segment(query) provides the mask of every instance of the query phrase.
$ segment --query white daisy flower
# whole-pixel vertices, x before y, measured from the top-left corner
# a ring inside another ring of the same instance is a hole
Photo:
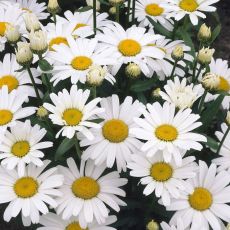
[[[150,22],[147,16],[151,18],[155,22],[160,24],[167,29],[167,30],[172,31],[174,27],[173,24],[173,20],[169,19],[166,19],[166,15],[171,11],[169,9],[162,7],[161,8],[162,1],[160,0],[138,0],[137,2],[136,0],[135,11],[135,18],[136,16],[138,22],[140,22],[140,26],[145,27],[149,26],[150,27],[152,28],[153,26]]]
[[[40,218],[40,222],[39,223],[45,227],[40,227],[36,229],[39,230],[48,230],[52,229],[59,230],[103,230],[117,230],[114,228],[107,225],[109,225],[113,223],[117,220],[116,216],[109,216],[104,223],[100,225],[96,222],[95,221],[89,224],[88,225],[86,229],[83,229],[80,227],[79,220],[77,217],[71,217],[71,218],[67,220],[63,220],[60,215],[55,214],[50,212],[46,215],[44,215]]]
[[[88,90],[83,91],[82,89],[78,89],[76,85],[73,85],[70,90],[70,93],[65,89],[57,94],[51,93],[50,97],[54,105],[48,103],[44,103],[44,107],[52,113],[49,116],[53,123],[60,126],[63,126],[56,136],[58,138],[62,132],[62,136],[65,136],[70,139],[73,138],[76,132],[80,132],[90,140],[92,140],[94,137],[88,128],[94,127],[95,128],[100,128],[100,125],[90,121],[94,115],[97,115],[105,110],[96,106],[101,100],[101,98],[97,98],[91,101],[87,105],[86,103],[90,95],[90,91]]]
[[[194,103],[197,99],[203,95],[204,91],[204,90],[201,84],[196,84],[198,85],[191,84],[187,85],[186,78],[184,78],[180,81],[178,77],[174,77],[174,81],[170,80],[168,80],[166,85],[164,86],[165,92],[161,91],[160,90],[160,95],[164,100],[169,102],[175,104],[176,107],[180,109],[191,108]]]
[[[200,150],[202,149],[202,145],[198,142],[206,142],[206,137],[200,134],[191,131],[202,125],[202,122],[196,122],[200,117],[199,115],[193,114],[191,109],[179,110],[175,115],[175,105],[167,102],[166,101],[162,107],[158,102],[152,104],[147,104],[147,110],[141,110],[145,118],[134,118],[135,122],[138,124],[139,128],[134,128],[129,131],[140,139],[148,141],[141,148],[142,151],[147,152],[147,156],[150,157],[154,155],[158,150],[162,150],[164,159],[167,163],[171,161],[172,156],[174,157],[176,164],[180,166],[182,163],[182,151],[186,151],[191,149]]]
[[[0,51],[4,50],[5,46],[5,44],[7,41],[5,34],[6,33],[7,25],[10,24],[15,27],[18,27],[19,31],[21,31],[23,23],[23,19],[21,16],[23,12],[16,6],[18,5],[10,5],[6,7],[0,7]]]
[[[150,33],[146,33],[146,29],[144,28],[134,26],[129,28],[125,31],[121,25],[117,23],[112,24],[114,25],[109,25],[103,29],[103,34],[98,34],[96,37],[102,42],[101,46],[102,52],[110,52],[114,54],[117,58],[117,63],[112,68],[112,74],[115,75],[118,71],[121,68],[122,64],[127,64],[131,62],[138,64],[145,75],[148,75],[150,71],[148,65],[146,58],[150,57],[158,59],[163,59],[164,55],[163,51],[156,47],[150,46],[147,44],[153,43],[162,36],[158,35],[154,35]]]
[[[89,224],[95,221],[99,224],[103,224],[108,216],[109,210],[106,205],[113,209],[117,212],[119,212],[120,208],[119,206],[123,206],[127,205],[117,196],[125,197],[125,192],[119,187],[124,185],[127,183],[127,179],[120,177],[118,172],[114,171],[104,176],[100,176],[106,168],[106,165],[102,165],[96,168],[93,161],[81,162],[80,170],[79,171],[73,159],[69,158],[67,161],[68,168],[63,166],[59,166],[59,170],[64,176],[64,185],[60,188],[64,195],[58,199],[58,203],[57,214],[63,213],[62,214],[63,219],[68,219],[72,216],[78,216],[79,222],[81,228],[86,228],[88,224]]]
[[[72,33],[72,35],[76,37],[80,37],[85,38],[94,35],[94,25],[93,14],[93,10],[87,10],[89,11],[81,12],[76,12],[72,13],[71,11],[66,11],[64,14],[65,17],[67,22],[69,23],[69,28],[71,29]],[[98,32],[108,25],[112,23],[110,20],[107,20],[108,16],[108,14],[106,13],[101,13],[101,14],[97,12],[96,19],[97,17],[97,32]]]
[[[64,80],[68,78],[72,78],[71,79],[72,84],[76,84],[79,80],[82,84],[86,82],[86,76],[89,70],[92,65],[100,65],[102,66],[115,64],[116,60],[112,51],[108,51],[102,52],[98,48],[98,43],[97,39],[84,39],[80,38],[75,41],[72,37],[67,37],[68,46],[63,44],[57,45],[52,46],[56,50],[50,52],[47,56],[55,61],[54,68],[54,74],[50,81],[54,81],[55,86],[59,81]]]
[[[192,178],[196,176],[197,165],[194,161],[195,157],[192,156],[183,158],[181,166],[176,166],[174,159],[169,163],[165,162],[161,151],[158,151],[154,156],[149,158],[143,153],[133,154],[132,157],[132,162],[129,162],[127,167],[131,169],[130,175],[134,177],[141,177],[140,183],[146,186],[143,193],[147,196],[154,192],[157,198],[161,198],[164,206],[169,206],[172,198],[179,198],[181,191],[185,189],[186,183],[185,185],[184,179]]]
[[[180,198],[172,201],[170,206],[167,206],[166,209],[172,211],[176,211],[171,220],[169,224],[175,224],[178,217],[181,217],[185,228],[189,228],[190,230],[194,230],[202,228],[205,230],[209,230],[209,224],[212,229],[219,230],[224,229],[224,225],[221,219],[226,222],[230,222],[230,207],[226,204],[230,202],[230,186],[227,186],[230,182],[229,174],[225,171],[217,172],[215,163],[210,165],[209,169],[205,162],[201,161],[199,163],[199,171],[195,178],[187,180],[188,184],[185,188],[184,193]]]
[[[164,4],[163,2],[162,7],[164,6],[172,11],[165,17],[169,18],[172,17],[176,20],[178,21],[185,17],[187,15],[188,15],[193,25],[197,25],[198,23],[198,19],[199,17],[204,18],[206,18],[206,15],[202,12],[212,12],[217,11],[215,7],[211,5],[219,1],[220,0],[167,0],[168,3]]]
[[[1,137],[0,154],[0,159],[4,159],[0,163],[9,170],[11,170],[17,167],[19,176],[25,175],[24,174],[26,164],[32,163],[40,167],[43,163],[40,158],[44,157],[44,153],[40,150],[54,146],[52,142],[44,141],[46,142],[41,142],[41,140],[46,134],[46,129],[41,129],[39,125],[31,126],[31,123],[28,119],[24,122],[17,122],[15,126],[11,127],[10,131],[6,131],[4,136]]]
[[[229,173],[230,171],[230,145],[229,147],[230,139],[230,133],[228,133],[220,149],[218,158],[213,159],[212,162],[218,165],[218,171],[227,170]],[[223,138],[228,128],[227,124],[226,123],[222,123],[221,126],[221,131],[216,131],[215,134],[220,142]]]
[[[37,167],[33,164],[29,164],[25,169],[25,173],[23,176],[19,176],[15,170],[9,170],[4,169],[0,173],[0,184],[1,188],[0,193],[0,204],[9,203],[4,213],[3,217],[5,221],[9,222],[12,217],[16,217],[21,212],[23,223],[25,226],[30,224],[31,220],[34,224],[39,222],[39,213],[46,214],[49,212],[48,205],[52,208],[57,208],[57,203],[54,198],[63,194],[57,189],[63,184],[63,175],[56,174],[57,168],[51,168],[45,171],[44,170],[50,162],[47,159],[42,167]]]
[[[138,101],[133,101],[132,97],[126,97],[123,103],[120,104],[118,95],[112,95],[112,97],[102,99],[101,103],[101,107],[105,109],[105,113],[99,115],[104,121],[100,123],[102,127],[99,129],[90,129],[95,137],[91,142],[86,138],[78,137],[81,139],[80,144],[81,147],[90,146],[83,152],[82,159],[86,160],[90,158],[94,161],[96,165],[100,165],[106,162],[107,167],[112,168],[116,161],[117,169],[120,173],[122,170],[126,171],[126,164],[130,161],[132,153],[136,152],[140,148],[142,144],[140,141],[135,138],[133,134],[130,134],[130,129],[136,126],[133,120],[134,117],[140,117],[141,113],[139,110],[143,105]]]
[[[160,80],[164,80],[165,78],[170,76],[172,72],[175,60],[173,60],[171,56],[173,51],[176,46],[180,46],[182,47],[184,52],[184,56],[183,60],[178,61],[174,74],[180,77],[184,77],[185,73],[186,72],[182,69],[186,67],[186,65],[185,61],[191,62],[193,61],[193,57],[188,52],[192,49],[188,46],[186,46],[182,40],[177,40],[173,41],[164,37],[162,38],[155,41],[157,42],[151,43],[148,45],[151,46],[157,47],[162,50],[165,54],[163,59],[157,59],[149,58],[147,59],[151,72],[149,76],[152,77],[153,73],[156,72]],[[152,30],[149,32],[153,33]]]
[[[28,73],[27,70],[25,70],[18,72],[19,69],[21,69],[21,66],[17,63],[15,54],[6,54],[4,57],[2,63],[0,60],[0,89],[4,86],[8,86],[8,91],[10,92],[13,90],[17,90],[17,91],[19,95],[26,94],[30,97],[36,97],[35,91]],[[40,73],[35,68],[31,68],[31,71],[36,84],[40,84],[42,83],[40,79],[39,80]]]
[[[36,107],[26,107],[22,108],[22,104],[24,103],[28,96],[27,94],[18,94],[16,90],[13,90],[13,91],[9,93],[8,91],[8,87],[7,86],[3,86],[0,90],[0,133],[6,131],[7,127],[11,127],[15,125],[17,120],[28,117],[36,112]]]

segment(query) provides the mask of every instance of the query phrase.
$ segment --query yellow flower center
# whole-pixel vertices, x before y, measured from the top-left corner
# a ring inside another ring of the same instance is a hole
[[[80,28],[87,26],[88,25],[83,23],[80,23],[76,24],[76,25],[73,30],[74,31]]]
[[[79,124],[83,116],[83,114],[80,110],[76,109],[68,109],[66,110],[65,110],[63,114],[62,119],[66,121],[67,125],[71,126],[75,126]]]
[[[199,6],[196,0],[181,0],[179,4],[179,7],[184,10],[190,12],[192,12],[196,11],[197,7]]]
[[[16,156],[21,158],[22,157],[23,157],[28,154],[28,153],[30,150],[30,146],[28,141],[19,141],[14,144],[13,145],[11,149],[12,154]]]
[[[75,196],[86,200],[88,199],[92,199],[92,198],[97,196],[100,191],[100,187],[97,181],[89,177],[81,177],[73,182],[72,187],[72,191]]]
[[[78,222],[73,222],[69,224],[65,229],[66,230],[88,230],[88,228],[85,229],[81,228]]]
[[[82,71],[87,69],[93,64],[92,60],[88,57],[84,56],[78,56],[76,57],[72,60],[71,64],[74,69]]]
[[[154,180],[161,182],[163,182],[169,180],[171,177],[172,179],[173,171],[173,170],[171,166],[170,165],[170,164],[162,162],[158,162],[158,163],[153,164],[150,170],[150,174]]]
[[[7,25],[9,23],[5,22],[0,22],[0,36],[4,36],[6,31]]]
[[[157,4],[148,4],[145,9],[145,11],[148,15],[153,16],[157,16],[161,15],[164,11],[164,9]]]
[[[6,76],[2,76],[0,79],[0,90],[3,86],[7,86],[10,93],[13,90],[18,88],[19,84],[18,79],[11,75],[4,75]]]
[[[132,39],[125,39],[120,42],[118,46],[118,50],[125,56],[135,56],[141,52],[141,45],[136,41]]]
[[[29,9],[27,8],[23,8],[21,9],[30,13],[31,13],[33,12]]]
[[[204,211],[210,208],[212,204],[213,200],[212,195],[207,189],[201,187],[197,187],[191,195],[189,195],[189,199],[188,200],[191,207],[196,210],[200,211]]]
[[[220,76],[219,79],[220,81],[218,86],[218,90],[224,91],[228,92],[230,89],[230,84],[229,83],[225,78]]]
[[[57,38],[53,38],[49,43],[49,50],[51,51],[55,51],[55,48],[54,50],[53,45],[58,45],[63,44],[68,45],[68,42],[66,38],[64,37],[55,37]]]
[[[127,125],[121,120],[115,119],[113,119],[106,122],[105,123],[102,128],[102,133],[105,139],[109,140],[110,142],[117,143],[124,141],[128,136],[129,132],[129,129]]]
[[[13,115],[11,111],[7,110],[0,110],[0,126],[6,125],[7,124],[13,119]]]
[[[38,188],[39,186],[37,181],[31,177],[23,177],[19,179],[15,182],[15,183],[13,188],[17,196],[21,198],[29,198],[33,196],[38,192]]]
[[[164,141],[170,142],[174,141],[177,137],[178,136],[178,132],[176,128],[174,126],[166,124],[165,124],[163,125],[162,125],[156,128],[155,133],[156,137],[161,140]]]

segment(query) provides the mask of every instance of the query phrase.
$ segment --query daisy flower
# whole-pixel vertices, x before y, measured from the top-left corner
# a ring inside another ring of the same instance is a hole
[[[51,168],[45,171],[44,170],[50,162],[47,159],[42,167],[37,167],[33,164],[29,164],[25,169],[25,173],[23,176],[19,176],[15,170],[10,170],[3,169],[0,173],[0,184],[1,188],[0,193],[0,204],[9,203],[4,213],[3,217],[5,221],[9,222],[12,217],[16,217],[21,212],[23,222],[25,226],[29,224],[31,220],[34,224],[39,222],[39,211],[43,214],[47,214],[49,212],[48,205],[53,208],[57,207],[57,203],[54,198],[63,194],[56,189],[63,184],[63,175],[56,174],[57,168]]]
[[[147,152],[147,156],[150,157],[154,155],[158,150],[162,150],[164,159],[167,163],[171,161],[172,156],[174,157],[176,164],[180,166],[182,163],[182,151],[186,151],[191,149],[200,150],[202,149],[202,145],[198,142],[207,142],[206,137],[200,134],[191,131],[202,125],[202,122],[196,122],[200,117],[199,115],[193,114],[191,109],[179,110],[175,115],[175,105],[167,102],[166,101],[162,107],[158,102],[152,104],[147,104],[147,110],[142,110],[144,118],[133,118],[139,127],[131,129],[130,132],[140,139],[147,141],[141,148],[142,151]]]
[[[186,229],[184,227],[183,220],[182,222],[181,218],[178,218],[176,222],[176,225],[169,225],[165,222],[162,222],[160,225],[162,229],[163,230],[188,230],[190,230],[186,228]],[[202,228],[201,230],[203,230]]]
[[[76,84],[79,80],[82,84],[86,82],[86,76],[89,70],[92,65],[110,65],[115,64],[116,60],[114,56],[110,50],[109,51],[101,52],[98,48],[98,43],[97,39],[84,39],[80,38],[75,41],[72,37],[67,37],[68,46],[63,44],[51,46],[56,50],[50,52],[47,56],[52,59],[56,62],[53,69],[54,73],[51,79],[54,83],[55,86],[59,81],[64,80],[71,77],[71,84]]]
[[[226,171],[216,172],[216,165],[212,163],[209,169],[205,162],[201,161],[199,163],[199,171],[195,178],[186,180],[188,183],[181,197],[172,201],[170,206],[165,207],[169,211],[176,211],[171,220],[169,224],[175,224],[178,217],[181,217],[185,228],[189,227],[188,228],[192,230],[203,228],[205,230],[209,230],[209,224],[211,227],[211,229],[220,230],[224,229],[224,225],[221,219],[227,222],[230,222],[230,207],[226,204],[230,202],[230,186],[228,186],[230,179],[229,175]]]
[[[8,86],[8,91],[10,92],[13,90],[17,90],[17,91],[19,95],[26,94],[30,97],[36,97],[35,91],[32,85],[30,77],[27,71],[28,70],[25,70],[18,72],[19,69],[21,69],[21,66],[17,63],[15,54],[6,54],[4,57],[2,63],[0,60],[0,89],[4,86]],[[33,75],[36,84],[40,84],[42,83],[40,79],[39,80],[40,73],[35,68],[31,68],[31,71]]]
[[[90,160],[86,162],[84,161],[81,162],[80,171],[72,158],[67,159],[67,164],[69,168],[63,166],[59,166],[60,171],[64,176],[64,185],[60,188],[64,195],[58,199],[58,203],[57,214],[62,213],[62,218],[68,220],[72,215],[79,217],[79,224],[81,228],[86,228],[88,224],[93,223],[94,220],[99,224],[103,224],[106,222],[106,218],[108,218],[109,210],[106,205],[118,212],[119,212],[120,208],[119,206],[123,206],[127,205],[117,196],[125,197],[125,192],[119,187],[124,185],[127,183],[127,179],[120,177],[118,172],[114,171],[106,175],[102,176],[101,175],[107,167],[104,165],[95,168],[94,162]]]
[[[8,7],[0,7],[0,51],[1,51],[5,48],[5,44],[7,40],[5,36],[5,34],[7,27],[8,24],[11,24],[12,26],[19,27],[20,32],[23,24],[23,19],[21,16],[23,12],[17,6],[13,5],[9,5]]]
[[[141,177],[140,183],[146,186],[143,193],[147,196],[154,192],[157,198],[161,198],[164,206],[169,206],[172,198],[179,198],[180,196],[181,190],[184,190],[186,185],[184,179],[195,177],[196,173],[195,172],[197,168],[197,164],[194,162],[195,158],[194,156],[183,158],[181,166],[176,166],[174,159],[169,163],[165,162],[161,151],[158,151],[154,156],[149,158],[144,153],[132,154],[132,161],[128,163],[127,167],[131,169],[130,175],[134,177]]]
[[[202,12],[212,12],[217,11],[215,7],[211,5],[219,1],[220,0],[167,0],[168,4],[162,4],[162,8],[164,6],[170,10],[172,11],[165,17],[169,18],[172,17],[176,20],[178,21],[188,15],[193,25],[197,25],[198,23],[198,19],[199,17],[204,18],[206,18],[206,15]]]
[[[204,92],[204,90],[201,84],[194,85],[192,84],[187,85],[186,78],[184,78],[180,81],[178,77],[174,77],[174,81],[170,80],[168,80],[166,85],[164,86],[165,92],[161,91],[160,90],[160,95],[164,100],[169,102],[175,104],[176,107],[180,109],[190,108],[198,98],[202,96]]]
[[[72,33],[72,35],[76,37],[80,37],[85,38],[94,35],[93,13],[93,12],[92,8],[91,10],[90,10],[83,12],[76,12],[72,13],[71,11],[66,11],[64,14],[65,17],[67,22],[69,23],[69,28],[71,29]],[[108,14],[106,13],[97,13],[96,17],[97,21],[97,31],[99,31],[101,30],[109,24],[113,23],[109,20],[107,20],[108,16]]]
[[[101,107],[105,109],[105,113],[100,114],[100,118],[105,119],[101,124],[102,127],[99,129],[90,129],[96,138],[90,141],[86,138],[81,138],[80,145],[81,147],[90,146],[83,152],[82,159],[86,160],[90,158],[94,161],[96,165],[100,165],[106,162],[107,167],[112,168],[116,161],[117,169],[120,173],[122,170],[126,171],[126,165],[128,161],[130,161],[132,153],[136,152],[140,148],[142,144],[140,141],[135,138],[133,134],[130,134],[130,128],[134,127],[136,126],[133,120],[134,117],[140,117],[141,113],[138,109],[144,106],[138,101],[133,101],[132,97],[126,97],[123,103],[120,104],[118,95],[111,95],[113,97],[103,98],[101,102]]]
[[[112,24],[114,25],[109,25],[103,29],[103,34],[98,34],[96,37],[103,43],[101,44],[103,52],[110,52],[114,54],[117,58],[117,63],[112,68],[112,74],[115,75],[119,70],[123,64],[127,64],[131,62],[138,64],[145,75],[148,75],[150,71],[147,65],[148,64],[146,60],[147,57],[150,57],[158,59],[162,59],[164,56],[164,52],[160,49],[156,47],[147,45],[154,42],[162,36],[158,35],[154,35],[150,33],[146,33],[146,29],[144,28],[134,26],[129,28],[125,31],[121,25],[117,23]]]
[[[46,129],[41,129],[39,125],[31,126],[31,123],[28,119],[24,122],[17,122],[15,126],[11,127],[10,131],[6,131],[4,136],[1,137],[0,154],[0,159],[4,159],[0,162],[3,166],[5,165],[8,170],[12,170],[17,166],[18,171],[18,175],[20,176],[24,175],[25,165],[31,163],[40,167],[43,163],[40,158],[44,157],[44,153],[40,150],[43,149],[48,148],[53,146],[52,142],[44,141],[46,142],[41,142],[41,140],[46,134]]]
[[[57,94],[51,93],[50,97],[54,105],[48,103],[44,103],[44,107],[52,113],[49,116],[53,123],[60,126],[63,126],[56,136],[58,138],[62,132],[62,136],[65,136],[70,139],[73,138],[76,132],[80,132],[84,135],[90,140],[92,140],[94,136],[93,135],[88,128],[89,127],[99,128],[100,125],[90,121],[93,116],[98,114],[104,111],[104,109],[95,106],[102,100],[99,97],[91,101],[87,104],[86,103],[90,95],[90,91],[88,90],[83,91],[82,89],[78,89],[76,85],[73,85],[70,90],[70,93],[65,89]]]
[[[37,0],[6,0],[9,2],[12,4],[13,4],[17,3],[21,9],[25,12],[27,12],[34,13],[40,20],[47,19],[49,15],[49,13],[44,12],[47,8],[47,7],[45,2],[40,3],[39,4]]]
[[[28,117],[33,114],[35,113],[36,107],[28,107],[22,108],[22,104],[24,103],[28,96],[27,94],[18,94],[16,90],[13,90],[13,91],[9,93],[8,91],[8,87],[7,86],[3,86],[0,90],[0,133],[6,131],[7,127],[11,127],[15,125],[17,120]]]
[[[172,31],[174,27],[173,26],[173,20],[169,19],[166,19],[167,14],[171,11],[170,10],[161,6],[162,2],[161,0],[138,0],[137,2],[136,0],[135,13],[135,18],[136,16],[138,22],[140,22],[140,26],[145,27],[149,26],[150,27],[152,28],[153,26],[150,22],[147,16],[151,18],[155,22],[160,24],[167,29],[167,30]]]
[[[85,230],[80,227],[80,226],[78,218],[74,217],[72,217],[68,220],[63,220],[60,215],[55,214],[50,212],[46,215],[44,215],[40,218],[40,222],[39,223],[45,227],[40,227],[36,229],[39,230],[46,230],[50,229],[61,230]],[[117,220],[116,216],[109,216],[104,223],[100,225],[96,222],[95,221],[89,224],[88,223],[87,230],[117,230],[107,225],[113,224]]]
[[[228,133],[220,149],[219,153],[220,157],[213,159],[213,161],[212,162],[218,165],[218,171],[226,170],[230,172],[230,145],[229,147],[230,139],[230,133]],[[214,132],[220,142],[223,138],[228,128],[227,124],[226,123],[222,123],[221,126],[221,131]]]

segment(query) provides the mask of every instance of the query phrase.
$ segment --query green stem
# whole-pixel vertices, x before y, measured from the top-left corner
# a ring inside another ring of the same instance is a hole
[[[178,61],[175,61],[174,64],[170,77],[170,79],[172,79],[177,65]]]
[[[136,0],[133,0],[132,9],[132,24],[134,24],[135,20],[135,6]]]
[[[119,24],[120,18],[120,5],[118,4],[116,4],[116,22],[118,22]]]
[[[193,83],[196,83],[197,82],[202,69],[203,69],[202,65],[201,64],[197,74],[195,78],[195,82]]]
[[[130,12],[131,4],[131,0],[128,0],[128,6],[127,13],[126,22],[126,26],[129,27],[129,22]]]
[[[219,145],[216,153],[219,154],[221,148],[230,130],[230,126],[229,125]]]
[[[56,21],[56,14],[51,15],[53,16],[54,22],[56,26],[57,19]]]
[[[195,80],[195,76],[197,65],[197,61],[196,59],[194,65],[193,69],[192,82],[196,81]]]
[[[75,140],[75,147],[77,155],[79,158],[80,161],[81,159],[81,157],[82,153],[80,148],[79,141],[76,136],[75,138],[74,136]]]
[[[97,24],[96,17],[96,11],[97,13],[96,8],[96,0],[93,0],[93,21],[94,31],[94,35],[96,35]]]
[[[97,91],[96,86],[93,86],[91,90],[92,90],[92,95],[94,99],[97,97]]]
[[[204,93],[202,96],[199,104],[198,113],[200,114],[202,110],[205,99],[208,92],[206,89]]]
[[[28,65],[27,70],[29,75],[34,88],[36,95],[37,99],[41,102],[42,105],[42,101],[41,98],[39,94],[39,92],[33,77],[30,67]]]

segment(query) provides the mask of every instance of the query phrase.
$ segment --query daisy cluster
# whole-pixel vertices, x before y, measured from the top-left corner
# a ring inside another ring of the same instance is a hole
[[[10,222],[12,218],[18,218],[20,223],[38,230],[121,230],[125,229],[170,230],[219,230],[230,229],[230,147],[230,69],[227,61],[220,58],[214,58],[214,49],[210,48],[218,35],[220,29],[214,4],[219,0],[89,0],[72,3],[73,9],[62,10],[61,1],[49,0],[47,5],[36,0],[0,0],[0,204],[5,206],[3,221]],[[204,23],[205,17],[212,17],[217,24],[214,31]]]

